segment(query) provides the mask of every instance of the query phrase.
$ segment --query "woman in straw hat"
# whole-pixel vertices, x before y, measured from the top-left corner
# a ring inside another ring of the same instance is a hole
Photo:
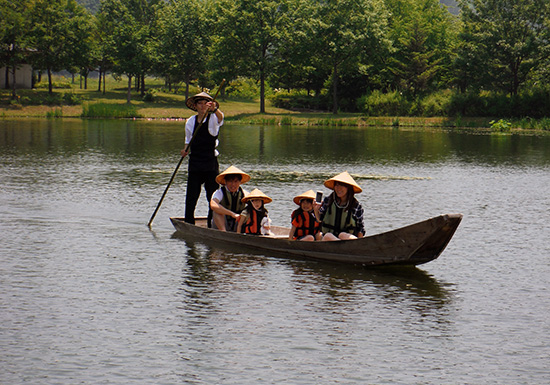
[[[344,172],[324,182],[324,186],[334,191],[330,195],[323,200],[322,204],[314,203],[314,207],[317,217],[321,219],[322,223],[323,240],[329,241],[362,238],[365,233],[363,218],[363,209],[361,205],[355,197],[355,194],[362,192],[361,188],[355,181],[348,172]]]
[[[300,206],[300,207],[293,211],[291,215],[291,229],[289,233],[289,238],[292,239],[304,241],[313,241],[322,239],[321,224],[316,218],[313,207],[313,203],[316,196],[313,190],[308,190],[308,191],[293,198],[293,202]]]
[[[214,192],[210,201],[210,207],[213,212],[213,227],[223,231],[231,231],[235,232],[237,229],[237,224],[241,213],[244,209],[246,205],[242,201],[248,191],[242,189],[241,185],[249,181],[250,176],[234,166],[231,166],[215,177],[215,181],[222,186]]]
[[[274,235],[270,230],[271,221],[268,216],[268,212],[264,205],[273,201],[272,199],[266,195],[259,189],[255,189],[245,196],[241,201],[246,204],[246,209],[243,211],[238,223],[237,232],[241,233],[256,235]]]
[[[219,103],[206,93],[202,92],[187,99],[186,103],[187,107],[198,113],[186,120],[185,129],[185,149],[181,150],[182,157],[189,155],[188,175],[186,195],[185,222],[195,223],[194,215],[197,202],[200,196],[203,183],[206,193],[208,203],[213,193],[219,187],[215,180],[219,172],[219,167],[217,158],[219,154],[217,150],[219,129],[223,124],[224,115],[219,109]],[[212,218],[212,213],[209,209],[208,220],[209,226]]]

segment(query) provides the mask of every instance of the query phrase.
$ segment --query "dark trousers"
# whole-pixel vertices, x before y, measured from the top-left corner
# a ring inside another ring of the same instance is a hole
[[[217,171],[204,171],[200,172],[194,171],[189,171],[187,185],[185,207],[185,222],[195,224],[195,217],[194,215],[196,206],[201,193],[201,187],[203,184],[206,192],[207,202],[209,208],[208,213],[208,226],[211,227],[212,211],[210,208],[210,201],[213,194],[219,187],[215,180],[215,179],[219,172]]]

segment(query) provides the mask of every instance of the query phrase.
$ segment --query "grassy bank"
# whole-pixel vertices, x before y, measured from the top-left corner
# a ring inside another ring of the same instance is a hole
[[[142,99],[138,92],[132,92],[132,101],[129,106],[126,102],[126,78],[118,81],[109,76],[107,80],[105,93],[97,91],[98,86],[97,79],[88,79],[88,89],[82,89],[78,80],[74,82],[70,79],[57,76],[54,81],[54,94],[49,96],[46,82],[39,83],[34,90],[17,90],[18,101],[11,101],[11,90],[0,90],[0,117],[46,117],[50,118],[75,117],[139,118],[150,119],[186,119],[194,113],[185,106],[185,96],[183,92],[177,93],[167,91],[160,79],[147,79],[146,87],[149,91],[149,98]],[[267,102],[266,113],[259,114],[259,101],[251,101],[235,100],[218,97],[227,121],[249,124],[267,124],[309,126],[348,126],[367,127],[372,126],[405,127],[492,129],[493,131],[506,132],[517,130],[535,130],[548,132],[550,128],[550,121],[503,122],[487,118],[456,118],[436,117],[432,118],[414,117],[367,117],[360,114],[342,113],[337,115],[327,112],[317,112],[291,111],[274,107]],[[199,90],[191,89],[191,95]]]

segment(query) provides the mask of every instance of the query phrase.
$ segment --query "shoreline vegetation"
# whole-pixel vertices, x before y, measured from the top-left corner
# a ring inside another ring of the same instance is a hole
[[[57,76],[52,96],[48,94],[47,84],[39,83],[34,89],[17,91],[19,98],[15,101],[11,100],[11,90],[0,89],[0,118],[82,118],[162,120],[181,120],[189,118],[194,113],[185,106],[185,94],[165,91],[160,79],[150,79],[147,91],[143,97],[137,92],[132,92],[132,100],[129,105],[126,101],[125,81],[112,79],[107,85],[105,93],[97,91],[97,80],[89,79],[88,89],[81,89],[80,82]],[[259,100],[217,96],[227,122],[242,124],[302,126],[309,127],[381,127],[427,129],[465,129],[483,132],[542,134],[550,134],[550,119],[532,119],[512,120],[482,117],[445,117],[369,116],[359,113],[336,113],[320,111],[298,111],[274,107],[270,102],[266,103],[266,113],[259,113]],[[201,91],[192,88],[190,95]]]

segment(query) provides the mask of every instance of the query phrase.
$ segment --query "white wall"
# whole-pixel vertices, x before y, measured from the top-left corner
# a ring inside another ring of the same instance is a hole
[[[28,89],[32,88],[32,68],[29,64],[24,64],[19,67],[16,71],[16,88],[21,89]],[[5,89],[5,81],[6,77],[5,74],[6,68],[2,67],[0,70],[0,88]],[[13,76],[10,70],[9,79],[9,83],[11,89],[12,86]]]

